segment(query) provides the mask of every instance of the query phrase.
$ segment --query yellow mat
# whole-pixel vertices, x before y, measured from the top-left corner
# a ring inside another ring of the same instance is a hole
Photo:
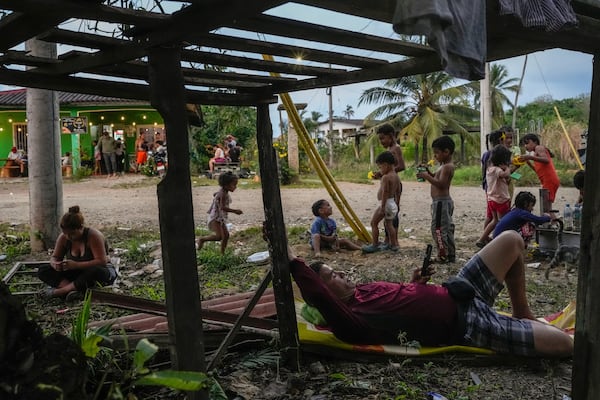
[[[344,350],[368,353],[374,353],[403,356],[423,356],[454,352],[484,355],[492,355],[496,353],[492,350],[474,347],[456,345],[435,347],[418,347],[400,344],[396,345],[383,345],[379,344],[365,345],[347,343],[340,340],[326,327],[316,326],[303,318],[301,312],[304,302],[300,299],[296,298],[295,302],[298,325],[298,330],[300,342],[304,344],[324,345]],[[540,321],[547,322],[560,328],[573,335],[575,320],[575,303],[573,300],[566,308],[559,312],[539,319]]]

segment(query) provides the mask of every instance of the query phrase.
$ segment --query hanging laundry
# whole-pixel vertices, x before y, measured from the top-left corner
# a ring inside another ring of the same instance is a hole
[[[429,45],[436,50],[441,60],[444,71],[455,77],[470,80],[479,80],[485,77],[485,60],[487,55],[485,1],[478,0],[400,0],[396,2],[396,7],[393,19],[393,28],[396,33],[410,35],[422,35],[427,37]]]
[[[542,0],[534,1],[512,0],[499,0],[499,15],[511,15],[517,18],[524,27],[529,28],[538,28],[550,32],[554,32],[570,28],[576,27],[578,22],[570,0]]]

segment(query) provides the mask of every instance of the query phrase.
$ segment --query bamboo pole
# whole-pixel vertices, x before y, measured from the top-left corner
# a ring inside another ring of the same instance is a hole
[[[324,186],[346,221],[359,239],[367,243],[371,242],[371,236],[356,214],[350,206],[318,152],[308,133],[292,100],[288,93],[279,93],[289,118],[296,130],[301,144],[308,156]],[[269,61],[274,61],[272,55],[263,54],[263,59]],[[272,72],[271,76],[278,76],[281,74]]]
[[[580,170],[584,170],[584,168],[581,161],[578,153],[574,147],[574,146],[570,138],[562,120],[558,110],[556,106],[554,106],[554,110],[558,118],[559,122],[561,126],[566,139],[574,155],[576,160],[578,163]]]

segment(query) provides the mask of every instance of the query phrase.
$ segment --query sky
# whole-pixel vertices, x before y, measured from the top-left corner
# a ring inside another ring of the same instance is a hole
[[[518,105],[524,105],[534,101],[537,97],[548,95],[557,100],[574,97],[591,92],[592,72],[593,57],[588,54],[557,49],[540,52],[532,53],[528,57],[522,88],[518,101]],[[342,116],[347,105],[351,106],[355,113],[353,118],[361,119],[367,116],[377,105],[371,104],[358,106],[359,99],[363,91],[371,87],[382,85],[385,81],[375,81],[365,83],[342,86],[333,88],[332,102],[333,114]],[[295,103],[308,103],[307,112],[316,111],[323,115],[322,120],[327,118],[329,111],[329,101],[325,89],[316,89],[307,91],[297,92],[289,94]],[[507,69],[509,78],[520,78],[525,56],[496,61],[493,63],[504,65]],[[271,106],[272,123],[276,132],[279,119],[275,106]],[[284,114],[283,120],[288,119]]]
[[[549,95],[556,100],[574,97],[591,92],[592,69],[592,55],[558,49],[529,54],[521,93],[517,104],[524,105],[531,102],[540,96]],[[324,20],[336,27],[389,38],[398,37],[393,31],[391,25],[321,10],[305,6],[287,4],[269,11],[273,15],[301,20],[316,23]],[[333,114],[341,117],[348,104],[355,112],[353,118],[360,119],[364,118],[377,106],[373,104],[358,106],[359,98],[365,89],[382,85],[385,81],[375,81],[365,83],[334,87],[332,92]],[[325,89],[316,89],[307,91],[290,93],[292,100],[297,103],[308,103],[307,112],[316,111],[322,114],[324,121],[329,113],[329,100]],[[509,77],[520,78],[525,56],[496,61],[507,68]],[[279,117],[275,105],[270,108],[275,133],[279,123]],[[340,46],[331,46],[328,50],[344,51]],[[308,43],[298,40],[294,44],[305,45]],[[377,53],[362,54],[377,57]]]

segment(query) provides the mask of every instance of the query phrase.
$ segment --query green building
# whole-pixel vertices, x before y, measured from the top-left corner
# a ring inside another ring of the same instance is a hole
[[[145,133],[147,143],[154,143],[155,137],[160,136],[164,138],[164,123],[161,115],[146,102],[93,95],[62,92],[57,92],[59,100],[61,136],[61,155],[70,152],[73,156],[73,170],[78,168],[78,158],[85,164],[86,160],[93,160],[93,146],[92,142],[100,137],[103,131],[108,131],[116,139],[121,139],[125,145],[129,161],[135,158],[134,142],[140,133]],[[0,91],[0,159],[5,158],[13,146],[27,154],[27,146],[26,88],[5,91]]]

